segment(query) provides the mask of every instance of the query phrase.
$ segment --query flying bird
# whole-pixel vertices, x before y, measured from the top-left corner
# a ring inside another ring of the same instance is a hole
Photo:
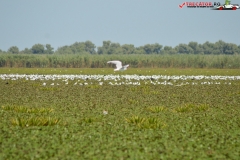
[[[111,63],[116,65],[116,69],[115,67],[114,71],[123,71],[127,69],[128,66],[129,68],[129,65],[122,66],[122,62],[117,60],[113,60],[115,61],[109,61],[106,63]]]

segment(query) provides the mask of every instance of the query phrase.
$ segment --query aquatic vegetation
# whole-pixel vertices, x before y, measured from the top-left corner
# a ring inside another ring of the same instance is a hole
[[[152,111],[150,112],[157,113],[162,112],[167,110],[167,108],[163,106],[158,106],[154,107],[148,107],[147,110]]]
[[[157,118],[153,117],[148,117],[146,118],[137,116],[133,116],[129,118],[125,118],[128,123],[131,123],[135,125],[140,128],[145,129],[160,129],[166,127],[166,124]]]
[[[200,104],[200,105],[188,103],[183,105],[179,107],[177,107],[173,110],[180,113],[190,112],[199,111],[207,111],[209,109],[209,105],[207,104]]]
[[[42,117],[36,116],[38,117],[22,117],[12,118],[11,121],[12,125],[17,126],[23,127],[38,126],[48,126],[57,125],[60,121],[60,119],[58,118],[46,117]]]
[[[134,123],[132,124],[138,125],[142,124],[145,120],[145,118],[137,116],[133,116],[129,118],[125,118],[128,123]]]
[[[98,75],[95,70],[87,69],[41,69],[41,72],[36,72],[37,69],[29,69],[17,70],[18,74],[0,72],[0,142],[1,146],[0,159],[64,159],[110,159],[239,159],[240,141],[239,135],[240,131],[240,87],[239,70],[230,71],[222,70],[187,70],[171,70],[171,74],[165,69],[161,69],[161,73],[156,69],[139,69],[133,74],[127,74],[133,72],[132,68],[122,73],[113,73],[112,68],[110,70],[100,69]],[[15,70],[14,67],[2,70]]]
[[[23,113],[49,113],[53,112],[53,109],[51,108],[46,108],[40,107],[32,108],[24,106],[16,106],[12,105],[14,106],[2,106],[2,109],[8,111],[12,111],[20,113],[22,112]]]

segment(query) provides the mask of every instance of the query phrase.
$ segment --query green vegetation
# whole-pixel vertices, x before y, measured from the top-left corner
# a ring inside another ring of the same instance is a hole
[[[129,86],[125,85],[115,86],[108,85],[96,86],[95,84],[87,86],[74,85],[70,80],[68,85],[50,86],[42,86],[43,81],[37,80],[33,81],[24,79],[14,80],[0,80],[0,159],[239,159],[240,155],[240,80],[231,81],[231,85],[226,84],[221,80],[221,85],[185,85],[181,86],[161,85],[151,85]],[[239,75],[239,70],[223,69],[219,70],[195,69],[131,69],[119,74],[134,74],[151,75],[155,74],[178,75]],[[0,73],[51,74],[97,74],[115,74],[112,69],[72,69],[22,68],[0,68]],[[57,79],[53,82],[59,84],[63,81]],[[107,110],[107,114],[102,113]]]
[[[0,74],[41,74],[39,75],[46,74],[50,75],[54,74],[61,75],[73,74],[94,75],[100,74],[101,75],[113,74],[114,75],[126,75],[124,74],[133,75],[135,74],[140,75],[205,75],[209,76],[213,75],[234,76],[238,76],[240,71],[238,70],[240,69],[196,69],[188,68],[190,69],[163,68],[143,68],[139,69],[135,68],[130,68],[127,70],[123,72],[115,72],[114,73],[113,68],[98,68],[94,69],[86,68],[0,68]],[[150,89],[146,88],[145,87],[144,93],[149,94],[154,92],[157,93],[160,91],[153,91],[155,90],[150,91]],[[44,87],[46,88],[40,88],[43,90],[60,90],[57,88],[48,88]],[[37,83],[36,84],[32,84],[33,86],[37,86],[41,85]],[[133,91],[136,88],[132,88]]]
[[[177,112],[183,112],[181,113],[186,112],[202,111],[207,111],[209,109],[209,105],[205,104],[198,105],[192,104],[183,104],[185,105],[175,108],[176,113]]]
[[[0,68],[0,74],[48,74],[50,75],[55,74],[59,75],[72,74],[95,75],[99,74],[102,75],[112,74],[115,75],[126,75],[124,74],[133,75],[135,74],[140,75],[205,75],[209,76],[213,75],[234,76],[238,76],[240,71],[239,69],[194,69],[190,68],[186,69],[172,68],[139,68],[141,69],[135,68],[130,68],[127,70],[123,72],[115,72],[114,73],[113,68],[97,68],[93,69],[87,68]],[[145,92],[153,92],[157,93],[160,91],[150,91],[150,90],[146,88]],[[50,89],[55,90],[59,90],[56,88],[45,88],[46,90]],[[33,84],[34,86],[40,84]],[[136,88],[132,88],[133,90]]]
[[[58,124],[60,120],[59,118],[43,117],[31,117],[27,118],[17,117],[18,118],[13,118],[11,121],[12,125],[17,126],[23,127],[38,126],[49,126]]]
[[[49,113],[53,111],[53,109],[49,108],[38,107],[36,108],[31,108],[24,106],[2,106],[2,109],[8,111],[22,112],[27,113]]]
[[[140,128],[145,129],[160,129],[165,127],[166,125],[166,124],[162,122],[158,119],[154,117],[142,118],[144,117],[135,116],[133,116],[129,118],[126,118],[126,121],[129,123],[131,123],[135,125]]]
[[[155,113],[157,113],[162,112],[167,110],[167,108],[163,106],[159,106],[155,107],[148,107],[147,109],[152,112]]]
[[[85,54],[81,55],[75,54],[69,54],[57,55],[55,54],[51,55],[41,54],[37,55],[25,54],[0,54],[0,67],[11,67],[34,68],[105,68],[110,67],[112,68],[116,66],[107,64],[107,61],[112,60],[121,60],[123,64],[130,64],[130,68],[217,68],[224,69],[222,68],[236,69],[240,69],[240,54],[236,55],[198,55],[190,54],[192,55],[182,54],[170,55],[166,54],[162,55],[154,54],[150,55],[142,54],[120,55],[116,54],[108,55],[95,55]]]
[[[119,43],[115,43],[110,41],[103,41],[102,46],[96,47],[91,41],[81,42],[76,42],[68,47],[67,45],[59,47],[55,52],[53,47],[49,44],[44,45],[42,44],[37,44],[33,45],[31,49],[26,48],[20,52],[17,46],[13,46],[9,48],[7,52],[0,50],[0,53],[23,54],[92,54],[90,55],[97,54],[103,54],[107,55],[118,54],[124,54],[128,55],[133,54],[167,54],[171,55],[176,54],[201,54],[210,55],[208,54],[217,55],[224,54],[229,55],[240,54],[240,45],[235,44],[231,43],[227,43],[221,40],[214,43],[208,42],[201,44],[192,41],[187,44],[180,44],[174,47],[168,46],[164,46],[158,43],[152,44],[146,44],[142,46],[136,47],[131,44],[126,44],[120,45]]]
[[[198,44],[197,42],[190,42],[187,44],[180,44],[175,47],[167,46],[163,46],[157,43],[153,44],[147,44],[143,46],[137,47],[131,44],[125,44],[121,45],[118,43],[114,43],[110,41],[103,41],[103,46],[96,47],[91,41],[81,42],[76,42],[72,45],[59,47],[55,52],[50,44],[42,45],[44,44],[34,44],[31,49],[25,48],[21,52],[17,46],[10,47],[7,52],[0,49],[0,67],[8,67],[37,68],[105,68],[110,67],[106,62],[110,60],[120,60],[125,64],[130,64],[130,68],[217,68],[224,69],[222,68],[239,69],[240,67],[240,45],[229,43],[220,40],[214,43],[206,42],[202,44]]]

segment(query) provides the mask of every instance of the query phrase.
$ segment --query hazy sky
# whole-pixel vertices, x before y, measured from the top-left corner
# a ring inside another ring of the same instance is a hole
[[[240,46],[240,9],[233,11],[217,11],[206,8],[190,8],[184,7],[181,9],[177,6],[185,1],[183,0],[114,0],[0,0],[0,49],[6,51],[12,46],[17,46],[21,51],[25,48],[30,48],[35,44],[51,44],[55,50],[59,47],[66,45],[70,45],[76,42],[84,42],[89,40],[97,46],[102,46],[102,41],[109,40],[114,43],[127,44],[132,44],[136,47],[147,44],[159,43],[164,46],[168,45],[174,47],[180,43],[184,43],[188,44],[191,40],[202,44],[207,41],[214,42],[222,40],[228,43],[234,43]],[[240,0],[232,0],[231,3],[240,4]],[[224,0],[220,0],[216,2],[224,3]],[[201,2],[192,0],[191,2]],[[215,1],[206,1],[210,3]]]

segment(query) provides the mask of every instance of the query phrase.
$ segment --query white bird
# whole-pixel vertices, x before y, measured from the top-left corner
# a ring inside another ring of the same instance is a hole
[[[109,61],[106,63],[111,63],[116,65],[116,69],[115,67],[114,71],[123,71],[127,69],[128,66],[129,68],[129,65],[122,66],[122,62],[117,60],[113,60],[115,61]]]
[[[103,109],[103,114],[106,115],[108,114],[108,111],[104,110]]]

